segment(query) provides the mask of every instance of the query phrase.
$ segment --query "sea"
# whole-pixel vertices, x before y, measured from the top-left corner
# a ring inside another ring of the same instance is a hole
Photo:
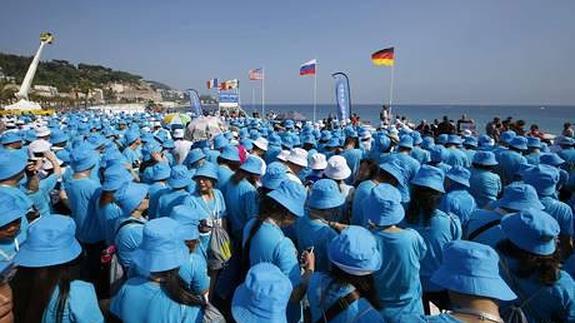
[[[434,119],[442,120],[443,116],[448,116],[450,120],[457,121],[464,114],[475,121],[478,130],[483,133],[487,123],[497,116],[503,119],[511,117],[515,120],[523,120],[527,123],[525,129],[529,129],[532,124],[537,124],[543,132],[559,135],[563,129],[563,125],[566,121],[575,124],[575,105],[567,106],[540,106],[518,105],[395,105],[391,108],[393,114],[407,117],[411,123],[417,124],[422,120],[432,123]],[[363,122],[369,123],[377,127],[380,123],[379,116],[381,105],[360,104],[352,106],[352,113],[357,113]],[[278,114],[295,111],[301,113],[309,120],[313,120],[313,105],[299,104],[292,105],[286,104],[270,104],[266,107],[266,113],[272,111]],[[317,119],[325,118],[330,114],[336,115],[336,105],[318,104],[316,108]],[[241,107],[250,114],[255,111],[261,111],[261,105],[245,105]]]

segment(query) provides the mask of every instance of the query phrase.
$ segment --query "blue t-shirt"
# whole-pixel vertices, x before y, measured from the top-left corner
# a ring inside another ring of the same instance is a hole
[[[160,285],[141,277],[135,277],[128,280],[111,300],[110,311],[125,323],[170,323],[193,322],[201,323],[203,319],[203,309],[198,306],[189,306],[175,302],[164,293]]]
[[[235,173],[227,166],[223,165],[219,165],[218,168],[218,180],[216,186],[220,191],[225,192],[224,190],[227,186],[228,182],[233,175]]]
[[[540,201],[545,207],[544,211],[553,217],[558,222],[560,229],[560,235],[575,237],[574,232],[574,225],[573,212],[570,206],[560,201],[553,197],[550,196],[540,197]]]
[[[118,260],[125,269],[133,268],[133,253],[140,245],[143,239],[143,232],[145,221],[144,219],[138,219],[131,217],[129,217],[118,222],[117,226],[115,228],[115,232],[117,231],[115,238],[115,244],[117,251]],[[130,223],[125,224],[128,220]]]
[[[344,285],[336,283],[331,277],[324,273],[316,272],[311,277],[307,290],[307,294],[311,311],[312,322],[322,321],[325,312],[338,300],[353,291],[354,287],[350,285]],[[365,298],[360,298],[351,304],[343,311],[336,315],[330,322],[334,323],[353,322],[361,322],[370,323],[385,322],[378,312],[371,305]]]
[[[79,241],[85,243],[94,243],[104,240],[104,235],[95,214],[89,212],[90,202],[96,192],[100,187],[99,183],[89,178],[85,177],[80,179],[72,178],[66,186],[65,190],[68,197],[71,215],[76,224],[76,236]]]
[[[70,282],[70,288],[66,303],[62,313],[62,323],[83,323],[104,322],[104,318],[100,310],[97,297],[93,285],[87,282],[77,280]],[[56,286],[44,313],[42,321],[44,323],[53,323],[57,322],[58,315],[57,314],[59,291],[59,287]]]
[[[305,249],[314,246],[315,262],[315,270],[325,272],[329,269],[329,261],[327,255],[327,246],[332,239],[337,236],[337,232],[331,228],[325,223],[320,220],[312,219],[307,215],[297,219],[295,232],[296,232],[298,250],[301,254]]]
[[[369,195],[371,191],[377,184],[372,180],[368,180],[361,182],[354,192],[351,214],[351,225],[367,226],[368,222],[367,215],[364,215],[363,210],[363,200]]]
[[[477,207],[475,200],[467,190],[463,189],[458,189],[449,192],[443,196],[442,200],[440,204],[439,209],[447,213],[451,213],[457,216],[462,224],[465,224],[468,220]]]
[[[412,224],[405,222],[406,226],[416,230],[423,238],[426,244],[427,252],[421,263],[420,276],[424,292],[431,292],[440,291],[443,289],[430,282],[431,275],[439,268],[443,258],[443,251],[446,245],[451,241],[460,239],[462,234],[461,225],[455,217],[447,214],[439,210],[435,210],[430,220],[429,226],[424,224],[423,219],[418,223]]]
[[[250,218],[257,217],[259,210],[258,193],[254,186],[245,179],[236,184],[230,181],[226,187],[225,190],[224,196],[227,208],[229,230],[233,238],[240,242],[243,227]]]
[[[207,272],[207,265],[206,261],[203,256],[196,253],[191,253],[189,257],[189,262],[181,266],[179,272],[180,277],[187,283],[191,291],[195,294],[203,294],[209,290],[210,284],[210,279]]]
[[[174,207],[182,204],[186,197],[190,195],[186,190],[180,189],[170,189],[162,193],[158,200],[157,209],[155,216],[156,218],[163,217],[168,217]]]
[[[374,273],[375,287],[380,301],[383,308],[379,311],[383,318],[387,320],[402,314],[423,314],[422,293],[422,288],[420,280],[420,263],[423,259],[427,251],[426,245],[422,237],[415,230],[407,228],[396,232],[383,231],[379,230],[373,232],[376,239],[379,251],[383,258],[382,266],[379,271]]]
[[[50,193],[55,187],[58,181],[59,177],[53,174],[41,180],[40,179],[38,191],[31,194],[29,196],[32,200],[36,208],[41,216],[48,216],[51,212],[51,202]]]
[[[480,228],[493,221],[500,221],[506,215],[493,211],[479,209],[474,212],[464,226],[464,237],[467,239]],[[476,235],[472,241],[484,244],[495,248],[497,244],[505,238],[505,237],[500,224],[497,224]]]
[[[503,184],[506,185],[514,181],[517,174],[520,169],[520,165],[527,163],[527,159],[520,154],[514,151],[508,150],[498,155],[497,158],[499,164],[497,168],[502,180]]]

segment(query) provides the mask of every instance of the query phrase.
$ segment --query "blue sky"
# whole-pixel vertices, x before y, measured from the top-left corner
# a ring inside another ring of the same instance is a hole
[[[36,50],[39,32],[47,30],[56,34],[56,42],[45,51],[45,59],[55,58],[107,66],[136,73],[181,89],[191,87],[206,93],[205,81],[212,77],[240,79],[244,101],[251,100],[251,90],[256,84],[247,80],[247,69],[262,66],[266,67],[266,98],[269,103],[311,103],[313,98],[313,77],[298,77],[298,65],[312,58],[318,58],[318,102],[333,103],[333,84],[330,73],[344,70],[351,78],[353,101],[357,103],[377,103],[387,100],[390,69],[372,66],[369,57],[373,51],[390,46],[396,46],[395,103],[542,104],[575,104],[575,0],[420,0],[297,1],[251,0],[247,1],[139,0],[105,0],[95,1],[73,0],[4,0],[0,14],[0,51],[30,55]]]

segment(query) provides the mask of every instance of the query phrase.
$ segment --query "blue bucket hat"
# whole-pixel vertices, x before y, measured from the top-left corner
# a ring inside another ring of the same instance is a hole
[[[263,165],[262,160],[253,156],[249,156],[245,161],[240,167],[240,169],[252,174],[258,175],[262,176],[262,167]]]
[[[320,179],[314,183],[311,189],[308,200],[308,207],[315,209],[329,209],[341,206],[345,203],[345,196],[341,193],[337,184],[334,180],[330,179]]]
[[[417,131],[413,131],[411,134],[411,135],[413,139],[413,145],[421,145],[423,142],[423,140],[420,133]]]
[[[97,148],[105,145],[108,143],[108,139],[107,139],[103,136],[99,134],[93,134],[88,137],[86,141],[91,144],[94,148]]]
[[[540,163],[552,166],[558,167],[564,164],[565,160],[561,158],[558,154],[554,153],[545,153],[540,155]]]
[[[25,204],[19,202],[15,196],[8,194],[2,194],[0,197],[0,205],[2,205],[2,214],[0,217],[0,227],[8,224],[19,219],[22,219],[26,214],[28,210],[28,205],[23,205]]]
[[[211,179],[217,182],[218,180],[218,166],[212,163],[208,162],[207,162],[197,169],[197,170],[193,176],[194,180],[200,177],[203,177]]]
[[[224,148],[222,152],[219,156],[220,158],[231,161],[240,162],[239,151],[237,147],[228,145]]]
[[[326,145],[327,148],[336,148],[341,146],[339,138],[335,137],[332,137],[328,142]]]
[[[527,137],[527,147],[532,148],[541,148],[541,141],[539,138],[535,137]]]
[[[171,187],[176,189],[188,186],[192,183],[192,175],[186,167],[182,165],[177,165],[172,168],[170,176],[168,183]]]
[[[175,148],[175,144],[173,140],[171,139],[167,139],[162,142],[162,147],[165,149],[173,149]]]
[[[75,237],[76,231],[76,226],[74,221],[71,217],[55,214],[51,214],[53,215],[40,217],[34,224],[29,227],[26,243],[22,245],[14,260],[17,265],[25,267],[30,267],[34,268],[52,266],[67,263],[77,258],[81,254],[82,249]]]
[[[527,140],[525,137],[521,136],[516,136],[510,141],[509,145],[514,148],[520,150],[527,150],[528,148],[527,144]]]
[[[153,181],[158,181],[165,180],[169,178],[171,174],[171,169],[168,163],[164,162],[159,162],[161,163],[157,163],[151,167],[152,175],[151,177]]]
[[[97,153],[93,150],[91,145],[87,144],[82,144],[74,149],[71,154],[71,161],[70,165],[75,172],[79,172],[87,170],[94,167],[98,161],[98,157]]]
[[[545,256],[553,254],[556,249],[556,239],[560,232],[559,224],[552,216],[540,210],[532,209],[528,209],[515,214],[509,215],[504,217],[501,222],[501,226],[505,235],[513,244],[522,249],[533,254]]]
[[[423,165],[419,170],[411,182],[412,184],[416,185],[430,188],[440,192],[445,193],[444,186],[444,179],[445,175],[443,171],[439,168],[428,165]]]
[[[392,159],[381,164],[379,164],[379,168],[393,176],[399,183],[401,185],[405,185],[406,178],[404,169],[400,162],[396,159]]]
[[[388,150],[391,144],[391,141],[389,137],[385,135],[381,135],[377,137],[377,139],[373,142],[377,145],[378,149],[377,151],[383,152]]]
[[[293,214],[298,217],[304,216],[304,206],[306,198],[306,193],[305,189],[302,185],[289,180],[281,183],[279,187],[271,192],[267,193],[267,196],[271,198],[280,204],[288,210]]]
[[[517,298],[515,294],[499,274],[499,257],[493,248],[486,245],[474,242],[461,240],[457,240],[448,243],[443,254],[443,260],[440,266],[431,277],[432,282],[448,290],[463,294],[478,296],[505,301],[510,301]]]
[[[278,188],[282,182],[288,179],[287,174],[287,167],[283,163],[277,162],[272,162],[267,166],[266,172],[262,178],[262,183],[263,187],[273,190]]]
[[[426,136],[422,139],[423,141],[421,147],[424,149],[429,150],[435,146],[434,138],[430,136]]]
[[[283,323],[287,322],[286,315],[286,310],[293,288],[289,278],[277,267],[270,263],[262,262],[251,267],[247,274],[245,282],[240,285],[235,291],[232,302],[232,314],[234,319],[238,322],[252,322],[256,323],[273,322]]]
[[[454,166],[447,172],[446,177],[453,181],[458,183],[467,187],[470,187],[469,178],[470,180],[471,175],[470,171],[466,168],[462,166]]]
[[[512,210],[519,211],[526,210],[532,208],[541,210],[545,209],[543,205],[539,200],[537,193],[533,186],[527,184],[515,182],[505,187],[502,198],[494,203],[494,207],[504,207]]]
[[[448,137],[448,139],[447,143],[450,144],[461,145],[463,143],[461,137],[458,135],[454,134],[450,134]]]
[[[439,145],[435,145],[431,150],[430,153],[430,157],[431,161],[435,163],[439,163],[444,161],[448,158],[449,153],[445,147]]]
[[[245,138],[240,140],[240,145],[242,145],[245,149],[249,151],[253,150],[253,141],[251,139]]]
[[[407,134],[402,136],[398,145],[400,147],[411,149],[413,149],[413,138],[409,135]]]
[[[133,258],[136,265],[144,271],[149,273],[162,272],[177,268],[189,261],[189,254],[180,229],[180,224],[174,220],[168,217],[163,217],[146,222],[144,226],[142,244],[133,252]]]
[[[478,142],[480,147],[493,147],[494,143],[493,139],[487,135],[484,134],[479,137]]]
[[[9,132],[4,132],[4,133],[1,138],[1,144],[3,145],[12,144],[10,143],[21,142],[22,140],[22,138],[18,132],[14,131],[7,131]]]
[[[281,138],[278,134],[274,133],[272,133],[268,138],[268,144],[274,146],[281,146]]]
[[[437,138],[436,143],[439,144],[444,145],[448,142],[448,138],[449,138],[448,134],[440,134]]]
[[[21,150],[12,152],[4,150],[0,150],[0,180],[4,180],[14,176],[18,174],[23,171],[26,167],[28,159],[28,155],[26,150]]]
[[[62,132],[64,131],[56,130],[58,131],[53,131],[50,136],[50,142],[53,144],[58,144],[66,142],[69,139],[66,133]]]
[[[496,159],[495,154],[489,151],[478,151],[474,154],[473,159],[473,164],[475,164],[485,166],[494,166],[498,165],[498,163]]]
[[[472,136],[466,136],[463,142],[464,145],[474,147],[474,148],[478,147],[478,142],[477,138],[476,138]]]
[[[558,169],[552,166],[541,164],[540,165],[534,166],[523,172],[523,180],[525,184],[532,185],[540,196],[548,196],[552,195],[556,192],[557,188],[556,186],[559,182],[560,178],[560,173]]]
[[[183,164],[189,167],[198,161],[202,159],[206,158],[206,156],[201,148],[195,148],[191,150],[190,150],[186,157]]]
[[[503,132],[500,137],[501,141],[502,141],[505,143],[510,144],[512,140],[512,139],[516,137],[516,133],[514,131],[510,130]]]
[[[130,173],[124,166],[120,165],[114,165],[104,170],[104,180],[102,186],[102,191],[116,191],[125,184],[133,181],[133,177]]]
[[[148,185],[143,184],[139,183],[129,182],[124,185],[117,190],[114,195],[115,199],[123,212],[125,216],[129,216],[140,204],[146,197],[148,193],[149,189]]]
[[[124,135],[125,142],[128,146],[135,142],[136,140],[140,138],[139,133],[134,131],[127,131]]]
[[[378,226],[388,226],[397,224],[401,222],[405,215],[405,211],[401,203],[402,201],[402,196],[398,189],[389,184],[383,183],[374,187],[369,194],[363,201],[363,212],[368,215],[368,218],[370,222]]]
[[[368,230],[362,227],[352,225],[347,227],[328,244],[328,257],[331,263],[346,273],[357,276],[363,276],[368,275],[380,269],[382,262],[382,257],[378,249],[376,240]]]
[[[206,210],[194,202],[192,203],[187,202],[185,205],[179,205],[174,207],[170,213],[169,217],[174,220],[179,224],[180,228],[180,232],[184,240],[195,240],[199,239],[200,235],[198,227],[200,221],[209,217],[209,215]]]

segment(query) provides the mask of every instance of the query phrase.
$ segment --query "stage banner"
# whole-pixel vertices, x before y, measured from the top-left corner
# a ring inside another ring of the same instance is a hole
[[[197,91],[193,89],[188,89],[188,93],[190,98],[190,108],[192,112],[198,116],[200,116],[203,114],[202,109],[200,97]]]
[[[347,75],[341,72],[331,74],[335,81],[335,89],[338,119],[341,121],[344,121],[350,118],[351,114],[351,102],[349,80]]]

